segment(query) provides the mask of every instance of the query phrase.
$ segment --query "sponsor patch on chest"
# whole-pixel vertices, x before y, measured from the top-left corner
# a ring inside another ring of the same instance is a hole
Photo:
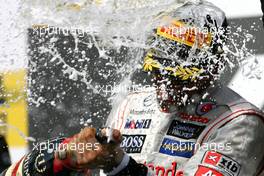
[[[180,113],[179,115],[181,119],[192,122],[203,123],[201,124],[206,124],[211,121],[210,120],[210,119],[206,117],[199,116],[186,114],[187,113]]]
[[[179,170],[177,170],[177,163],[174,161],[172,161],[170,166],[154,165],[156,164],[150,163],[146,163],[145,161],[144,165],[148,167],[148,169],[154,171],[156,176],[183,176],[183,171]]]
[[[131,115],[151,115],[155,114],[155,109],[131,109],[130,112]]]
[[[141,151],[145,141],[146,135],[123,135],[123,139],[121,144],[121,148],[123,148],[123,150],[127,153],[141,153]]]
[[[201,133],[204,130],[205,126],[200,126],[188,123],[181,122],[177,120],[173,120],[168,130],[167,135],[168,135],[185,139],[194,139],[198,138],[198,137]]]
[[[175,156],[187,158],[191,158],[193,156],[193,152],[195,147],[195,143],[193,142],[186,142],[178,141],[171,139],[167,138],[163,138],[165,139],[163,140],[160,148],[159,151],[161,153],[172,156]]]
[[[233,176],[238,176],[241,168],[241,165],[236,161],[231,158],[216,152],[212,151],[207,151],[209,152],[206,152],[203,158],[203,163],[211,165],[222,169],[228,172],[228,174],[232,175]]]
[[[136,120],[132,119],[127,119],[126,123],[125,124],[124,129],[146,129],[150,128],[151,122],[153,120],[149,119],[140,119]]]

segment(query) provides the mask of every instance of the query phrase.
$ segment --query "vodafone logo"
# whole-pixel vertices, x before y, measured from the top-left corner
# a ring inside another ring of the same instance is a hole
[[[177,164],[176,162],[172,162],[170,167],[164,167],[159,165],[155,165],[151,163],[146,164],[146,162],[143,164],[148,167],[151,170],[155,172],[155,175],[150,175],[153,176],[184,176],[183,173],[183,171],[177,171]]]

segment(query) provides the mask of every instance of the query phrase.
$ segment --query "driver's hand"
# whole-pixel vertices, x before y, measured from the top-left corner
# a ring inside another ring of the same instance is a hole
[[[120,164],[123,158],[124,154],[123,150],[119,147],[122,140],[122,136],[119,130],[113,130],[112,135],[112,142],[103,144],[99,143],[96,137],[96,128],[85,128],[79,133],[74,136],[66,145],[64,144],[62,148],[55,153],[55,158],[61,160],[62,164],[67,167],[71,169],[81,170],[88,169],[102,169],[107,172],[111,171],[112,169]],[[104,128],[101,132],[103,135],[107,132]]]

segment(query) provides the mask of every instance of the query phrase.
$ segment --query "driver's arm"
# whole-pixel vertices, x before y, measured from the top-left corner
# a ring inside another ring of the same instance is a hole
[[[57,176],[61,175],[65,176],[69,175],[73,172],[77,172],[76,171],[70,170],[64,167],[60,163],[56,163],[58,162],[54,157],[55,150],[51,150],[63,142],[67,141],[67,139],[61,138],[56,138],[58,139],[51,140],[44,142],[41,143],[34,147],[34,148],[31,152],[26,155],[16,163],[12,165],[6,170],[2,173],[1,172],[1,176],[11,176],[15,175],[24,176],[29,175],[36,176],[34,175],[43,176],[52,175]]]

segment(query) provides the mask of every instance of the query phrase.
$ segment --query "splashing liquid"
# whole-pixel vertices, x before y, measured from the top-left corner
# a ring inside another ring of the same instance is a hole
[[[38,0],[34,1],[24,0],[19,3],[18,13],[21,15],[11,22],[15,27],[21,33],[26,35],[28,27],[35,25],[33,32],[35,36],[39,36],[31,44],[42,44],[38,47],[34,48],[39,53],[37,59],[40,60],[45,57],[47,62],[43,63],[43,67],[47,69],[55,67],[59,67],[63,77],[72,81],[77,87],[84,85],[84,89],[91,90],[91,94],[87,95],[86,101],[90,101],[93,94],[98,94],[110,101],[114,109],[127,95],[129,91],[125,89],[121,91],[113,93],[114,88],[112,87],[108,90],[99,80],[107,80],[114,75],[116,84],[121,87],[131,87],[134,83],[133,76],[141,67],[145,51],[149,47],[146,43],[147,38],[152,31],[155,25],[155,18],[161,14],[165,13],[180,6],[182,2],[174,0],[110,0],[106,1],[102,0],[88,1],[81,0],[67,1],[60,0],[56,1],[46,1]],[[257,77],[258,73],[252,72],[252,68],[256,69],[257,65],[255,61],[253,52],[247,49],[247,43],[254,41],[254,37],[240,27],[237,27],[237,31],[228,38],[229,44],[224,46],[224,49],[227,53],[225,57],[228,67],[233,68],[236,63],[244,67],[244,75],[250,77]],[[51,99],[31,90],[28,90],[28,102],[38,107],[44,104],[49,104],[56,108],[60,112],[60,107],[64,107],[60,103],[63,96],[70,93],[66,88]],[[59,51],[58,44],[61,36],[73,36],[71,41],[66,40],[60,43],[60,46],[64,46],[63,51]],[[28,82],[30,86],[34,87],[36,82],[41,82],[41,79],[30,78]],[[77,67],[81,63],[93,63],[95,68]],[[94,60],[92,55],[88,53],[91,48],[98,52],[98,59]],[[112,68],[108,71],[106,68],[96,69],[96,64],[105,63],[105,66]],[[30,72],[33,72],[39,62],[31,61]],[[120,54],[125,53],[125,57],[115,58],[112,51]],[[90,71],[92,68],[97,74],[96,79]],[[11,36],[11,37],[15,41],[17,36]],[[39,86],[38,89],[41,90],[45,87]],[[83,35],[86,35],[86,39],[82,40]],[[39,77],[45,75],[40,72]],[[68,56],[77,56],[69,59]],[[248,60],[248,56],[249,56],[254,59]],[[48,89],[57,89],[52,86]],[[107,112],[103,118],[108,117]],[[81,50],[80,46],[87,49]],[[239,45],[238,40],[242,42]],[[144,81],[140,84],[146,84]],[[28,51],[30,53],[35,51]],[[71,46],[72,42],[74,46]]]

